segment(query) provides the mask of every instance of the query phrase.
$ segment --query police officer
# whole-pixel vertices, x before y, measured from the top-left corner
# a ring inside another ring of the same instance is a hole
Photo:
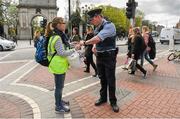
[[[100,98],[95,102],[95,106],[99,106],[102,104],[107,102],[107,90],[109,90],[109,100],[113,111],[115,112],[119,112],[119,108],[117,104],[117,100],[115,95],[116,89],[116,80],[115,75],[116,61],[116,57],[117,53],[115,36],[116,34],[116,29],[113,23],[104,19],[102,15],[101,16],[102,9],[96,9],[92,10],[87,13],[89,16],[89,22],[94,25],[96,26],[95,32],[94,30],[95,35],[94,37],[86,41],[81,41],[80,43],[81,45],[85,45],[94,44],[92,51],[95,52],[96,56],[96,61],[98,73],[98,75],[100,79],[101,86],[100,93]]]

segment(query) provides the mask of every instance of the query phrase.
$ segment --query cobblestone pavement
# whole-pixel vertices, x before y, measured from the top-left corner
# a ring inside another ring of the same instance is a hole
[[[122,70],[122,64],[125,59],[125,55],[120,55],[117,59],[117,68],[116,72],[117,84],[117,89],[116,93],[120,109],[119,113],[114,113],[110,107],[109,103],[104,104],[98,107],[94,106],[94,102],[99,98],[99,90],[100,88],[99,79],[91,76],[94,72],[93,71],[89,74],[83,72],[84,68],[74,69],[70,69],[67,74],[63,96],[64,99],[70,101],[71,112],[67,114],[56,114],[54,110],[54,85],[53,76],[49,73],[46,68],[39,65],[33,60],[28,60],[17,62],[10,62],[0,63],[0,109],[0,118],[123,118],[129,118],[133,117],[140,118],[147,118],[145,117],[156,118],[158,117],[163,118],[180,118],[180,86],[179,88],[180,80],[180,65],[179,61],[171,62],[167,62],[166,58],[168,51],[158,52],[158,56],[155,61],[158,65],[157,70],[153,72],[153,68],[149,63],[144,66],[148,71],[147,78],[143,81],[141,72],[137,71],[135,75],[129,75],[126,70]]]

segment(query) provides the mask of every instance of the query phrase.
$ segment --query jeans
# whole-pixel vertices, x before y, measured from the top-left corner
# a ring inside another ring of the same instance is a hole
[[[58,107],[62,105],[61,102],[62,98],[62,94],[64,86],[65,74],[54,74],[55,82],[55,95],[54,93],[55,97],[55,103],[56,107]]]
[[[144,57],[152,66],[154,64],[152,60],[150,59],[148,51],[145,50],[143,53],[143,55],[141,55],[141,66],[143,66],[144,61]]]

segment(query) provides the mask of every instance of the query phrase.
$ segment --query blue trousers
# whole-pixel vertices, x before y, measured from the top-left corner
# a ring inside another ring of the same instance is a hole
[[[144,61],[144,57],[152,66],[154,64],[152,60],[150,59],[148,51],[145,50],[143,54],[142,56],[141,54],[141,66],[143,66]]]
[[[55,86],[55,95],[54,93],[55,97],[55,104],[57,107],[61,106],[62,94],[64,86],[65,74],[54,74]]]

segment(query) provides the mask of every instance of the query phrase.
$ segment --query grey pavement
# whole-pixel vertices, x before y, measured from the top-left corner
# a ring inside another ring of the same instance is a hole
[[[176,94],[178,94],[179,73],[177,73],[179,70],[179,64],[167,63],[165,59],[161,58],[166,56],[167,52],[161,52],[156,59],[160,65],[158,68],[157,72],[153,73],[150,65],[145,66],[148,70],[148,75],[147,80],[140,80],[141,74],[138,72],[136,76],[129,76],[126,71],[121,70],[122,64],[117,67],[116,78],[117,76],[117,91],[118,103],[120,106],[120,113],[114,114],[108,104],[106,104],[100,107],[94,107],[94,101],[98,98],[99,94],[100,85],[99,84],[99,79],[88,76],[81,78],[79,77],[83,74],[81,70],[70,70],[67,75],[71,81],[65,84],[63,98],[68,99],[70,102],[71,113],[65,114],[56,114],[54,111],[54,90],[49,90],[39,85],[34,85],[40,81],[45,82],[44,75],[49,75],[49,73],[46,73],[47,69],[43,67],[38,65],[34,60],[29,61],[25,61],[17,68],[13,71],[6,75],[0,78],[0,107],[11,106],[14,99],[16,101],[19,99],[18,103],[15,103],[13,109],[18,108],[21,104],[21,109],[13,115],[9,115],[12,113],[12,110],[7,110],[6,113],[2,113],[6,110],[0,109],[0,118],[52,118],[108,118],[135,117],[139,117],[138,114],[142,117],[156,117],[156,112],[152,113],[141,111],[146,109],[142,107],[148,107],[149,102],[155,104],[157,103],[152,101],[154,95],[154,91],[162,93],[163,89],[159,89],[159,85],[164,88],[168,86],[175,89],[173,94],[171,94],[175,96],[175,102],[173,110],[168,109],[169,112],[173,112],[174,116],[170,113],[158,113],[163,117],[178,117],[180,112],[180,107],[176,103],[180,104],[177,99]],[[30,41],[18,41],[17,49],[28,48],[33,48],[33,44],[30,45]],[[125,45],[126,40],[118,40],[116,45]],[[153,90],[149,93],[151,97],[142,97],[142,93],[146,96],[146,91],[150,89]],[[150,111],[154,110],[158,105],[150,105]],[[124,61],[123,56],[119,56],[118,61]],[[51,83],[53,79],[52,77],[48,76],[49,78],[48,83]],[[167,95],[170,95],[172,92],[169,88],[165,89],[169,91]],[[138,97],[138,104],[141,106],[136,105],[136,97]],[[164,82],[164,75],[168,77],[166,79]],[[72,81],[73,77],[77,77],[77,79]],[[29,81],[27,77],[33,81]],[[130,104],[126,103],[130,100]],[[161,105],[158,107],[162,107],[165,105]],[[2,68],[0,71],[4,72]],[[13,64],[9,64],[9,68],[10,66]],[[34,75],[35,72],[38,75]],[[154,82],[153,79],[157,79]],[[24,82],[20,81],[24,79]],[[31,83],[34,81],[36,83]],[[163,82],[161,85],[161,80]],[[147,115],[142,115],[145,113]]]

